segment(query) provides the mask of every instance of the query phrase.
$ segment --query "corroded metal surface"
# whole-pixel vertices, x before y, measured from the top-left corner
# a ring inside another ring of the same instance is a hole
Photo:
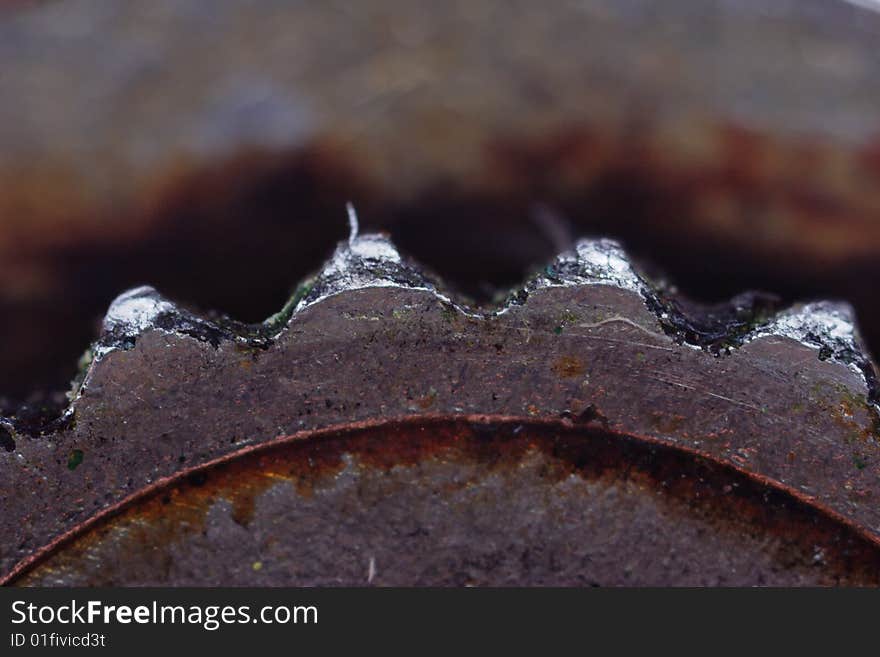
[[[880,585],[880,548],[847,527],[786,494],[730,468],[657,443],[607,433],[599,428],[530,421],[500,422],[484,418],[477,421],[403,421],[301,436],[180,476],[143,496],[115,517],[89,528],[14,581],[20,585],[406,585]]]
[[[206,582],[239,581],[243,551],[227,564],[225,529],[202,543],[150,533],[183,529],[149,510],[166,496],[182,495],[181,504],[223,524],[223,499],[259,496],[254,522],[238,518],[254,540],[297,544],[307,534],[318,551],[335,517],[340,523],[359,496],[347,497],[345,480],[369,498],[386,485],[391,507],[358,508],[363,520],[398,531],[397,516],[412,505],[415,525],[438,517],[420,499],[431,491],[453,506],[448,535],[471,541],[458,555],[479,555],[487,535],[468,531],[474,516],[549,513],[560,480],[534,474],[566,464],[575,471],[573,504],[559,516],[574,525],[578,507],[594,520],[547,539],[553,565],[533,573],[511,569],[511,581],[578,582],[577,569],[563,557],[588,559],[587,548],[569,551],[554,541],[621,536],[609,554],[630,543],[630,527],[689,526],[686,538],[633,548],[601,579],[591,566],[582,571],[602,582],[691,582],[685,571],[663,564],[670,548],[691,550],[709,582],[867,583],[876,579],[875,550],[880,541],[876,368],[865,353],[847,306],[819,302],[774,312],[747,295],[722,308],[696,309],[644,277],[613,241],[582,241],[492,310],[469,307],[398,253],[386,237],[353,233],[323,269],[304,283],[280,314],[257,326],[197,317],[145,287],[120,296],[108,312],[104,333],[89,352],[67,413],[39,431],[10,418],[3,421],[13,445],[1,457],[0,564],[9,579],[30,572],[34,582],[98,582],[101,562],[116,576],[134,532],[165,558],[164,575],[151,574],[149,557],[131,581]],[[429,556],[430,542],[408,551],[412,563],[388,582],[458,582]],[[306,440],[312,475],[300,456],[282,456],[280,467],[240,451],[285,440],[286,435]],[[616,440],[656,448],[608,465],[611,474],[597,484],[591,459]],[[739,511],[718,496],[729,487],[748,487],[747,515],[774,540],[754,543]],[[182,472],[210,478],[225,467],[241,468],[241,479],[227,477],[206,496],[179,488]],[[305,476],[317,478],[312,498],[294,485],[250,495],[248,483],[277,476],[295,483]],[[689,484],[708,478],[709,507],[669,482],[671,459]],[[400,421],[405,429],[378,428],[341,450],[334,429]],[[439,449],[405,456],[417,428],[405,421],[439,417],[423,442]],[[473,421],[503,425],[476,459]],[[335,576],[319,559],[311,572],[288,570],[290,581],[327,582]],[[265,516],[276,494],[290,512],[275,536]],[[629,483],[630,466],[666,472],[649,486]],[[790,570],[780,576],[779,544],[795,545]],[[463,474],[465,498],[443,484],[457,469]],[[671,485],[674,511],[659,511],[655,501]],[[534,538],[550,525],[524,518],[522,528]],[[475,580],[498,582],[505,568],[480,570]],[[731,555],[740,549],[756,558],[753,570]],[[713,571],[708,564],[723,551],[733,560]],[[823,537],[809,549],[804,521]],[[553,452],[560,440],[584,458]],[[503,476],[486,465],[500,459],[509,465]],[[466,500],[483,492],[485,505],[477,509]],[[186,567],[203,559],[213,553],[204,571]],[[435,576],[417,570],[420,562],[440,569]],[[237,455],[246,458],[240,465],[215,465]],[[754,504],[767,493],[764,521]],[[815,571],[804,567],[807,553],[817,555]],[[459,444],[469,445],[449,457],[436,455]],[[352,565],[338,576],[348,582],[358,570]],[[321,454],[340,468],[328,475]],[[515,438],[517,425],[528,428],[525,438]],[[384,550],[405,549],[390,540]]]

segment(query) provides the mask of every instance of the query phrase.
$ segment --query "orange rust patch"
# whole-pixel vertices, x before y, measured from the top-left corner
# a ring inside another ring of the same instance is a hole
[[[673,434],[678,432],[684,424],[685,417],[678,414],[670,414],[659,411],[653,411],[651,414],[651,426],[662,434]]]
[[[91,550],[110,544],[121,553],[147,560],[172,559],[170,546],[204,531],[208,510],[221,499],[231,504],[233,520],[246,527],[252,522],[261,495],[278,481],[295,487],[300,495],[309,496],[321,486],[331,486],[349,459],[356,468],[383,471],[435,461],[478,465],[483,472],[514,476],[527,454],[536,452],[545,456],[540,475],[549,487],[573,475],[590,480],[624,480],[672,505],[669,509],[704,515],[719,531],[762,532],[783,537],[783,544],[823,545],[826,561],[838,559],[843,572],[854,563],[869,569],[862,575],[876,580],[880,571],[880,552],[863,538],[783,492],[750,479],[731,468],[707,461],[678,449],[643,443],[636,439],[591,428],[515,422],[476,424],[459,421],[429,421],[393,424],[365,429],[344,430],[322,437],[285,443],[201,469],[131,504],[114,517],[105,519],[48,557],[32,571],[37,578],[54,568],[56,556],[69,565],[87,557]]]
[[[563,356],[553,363],[553,371],[559,376],[565,378],[571,378],[581,376],[586,372],[586,367],[577,357],[571,356]]]
[[[437,395],[436,391],[432,391],[416,400],[416,403],[421,410],[426,410],[430,408],[435,404]]]
[[[871,414],[866,398],[853,395],[846,391],[843,397],[836,403],[827,401],[823,404],[829,411],[835,422],[849,432],[851,440],[866,442],[878,438],[876,428],[870,425],[865,426],[856,420],[856,413],[860,411]]]

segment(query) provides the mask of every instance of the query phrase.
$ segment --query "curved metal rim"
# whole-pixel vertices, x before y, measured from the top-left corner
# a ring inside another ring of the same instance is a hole
[[[177,485],[187,478],[249,455],[267,452],[281,446],[384,427],[404,428],[418,426],[454,423],[477,425],[519,425],[543,428],[554,427],[572,429],[578,427],[572,421],[563,419],[481,414],[461,415],[444,415],[432,414],[367,420],[331,425],[280,436],[272,440],[248,446],[158,479],[76,525],[16,564],[11,570],[0,578],[0,586],[10,586],[63,548],[101,524],[161,490]],[[880,549],[880,537],[869,528],[849,518],[798,490],[779,481],[750,471],[732,461],[658,437],[618,431],[602,427],[602,432],[611,437],[625,438],[647,445],[661,446],[686,455],[691,458],[699,458],[729,469],[760,485],[787,495],[854,533]]]

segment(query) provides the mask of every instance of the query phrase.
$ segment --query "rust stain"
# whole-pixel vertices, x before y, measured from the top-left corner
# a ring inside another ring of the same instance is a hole
[[[416,399],[416,403],[419,408],[424,411],[429,409],[435,404],[437,397],[437,392],[433,389],[426,394]]]
[[[866,397],[852,393],[849,389],[841,385],[829,385],[817,390],[819,406],[828,412],[835,422],[849,433],[849,442],[853,443],[874,441],[878,436],[876,426],[861,424],[856,417],[859,413],[871,416],[873,411]]]
[[[572,378],[581,376],[585,374],[586,368],[582,361],[578,358],[573,356],[562,356],[553,363],[553,371],[559,376],[563,378]]]
[[[678,414],[671,414],[661,411],[652,411],[650,419],[651,426],[662,434],[676,434],[682,427],[686,419],[685,416]]]
[[[411,466],[431,460],[477,464],[492,473],[514,471],[529,452],[538,451],[548,458],[542,474],[549,485],[573,475],[589,480],[624,478],[639,485],[650,495],[662,494],[661,499],[685,500],[688,507],[711,516],[722,531],[764,532],[787,539],[783,543],[823,545],[823,558],[857,580],[880,580],[880,548],[838,521],[777,488],[752,479],[733,468],[667,445],[646,443],[637,438],[568,423],[490,421],[475,423],[462,420],[413,420],[327,432],[314,439],[296,440],[269,446],[197,470],[177,478],[89,527],[29,567],[15,581],[26,584],[31,573],[51,572],[56,558],[72,564],[100,544],[115,541],[117,550],[130,555],[163,553],[204,530],[207,513],[213,504],[225,499],[232,507],[232,518],[246,528],[251,523],[261,495],[279,482],[295,487],[299,495],[310,496],[322,486],[331,486],[348,459],[359,468],[383,471],[399,466]]]

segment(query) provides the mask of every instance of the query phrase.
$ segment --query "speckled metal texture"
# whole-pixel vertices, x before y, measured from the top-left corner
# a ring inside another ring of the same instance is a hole
[[[122,295],[110,310],[104,333],[87,355],[70,406],[59,422],[27,435],[13,417],[2,420],[13,446],[0,455],[0,562],[7,583],[240,583],[266,569],[277,583],[355,582],[371,558],[389,564],[400,550],[401,567],[385,569],[387,583],[874,583],[880,514],[875,502],[880,461],[877,437],[876,373],[846,306],[819,303],[765,313],[740,298],[724,311],[685,314],[672,292],[644,277],[613,241],[582,241],[493,309],[469,307],[394,249],[388,237],[353,232],[322,270],[303,283],[282,312],[258,326],[195,317],[146,288]],[[428,527],[430,541],[399,542],[404,527]],[[548,558],[533,570],[515,558],[533,550]],[[498,560],[496,566],[464,567],[472,559]],[[198,484],[218,481],[209,494],[198,493]],[[242,495],[250,500],[242,514],[233,509]],[[792,547],[795,558],[780,558],[781,545]],[[190,507],[199,518],[175,521]],[[260,480],[260,494],[246,492]],[[635,541],[647,533],[657,541]]]
[[[793,497],[730,468],[654,442],[629,438],[594,427],[536,421],[483,420],[404,420],[301,435],[181,476],[134,501],[118,515],[90,527],[15,580],[19,585],[320,585],[474,586],[537,585],[601,586],[616,585],[877,585],[880,581],[880,551],[874,543]]]

